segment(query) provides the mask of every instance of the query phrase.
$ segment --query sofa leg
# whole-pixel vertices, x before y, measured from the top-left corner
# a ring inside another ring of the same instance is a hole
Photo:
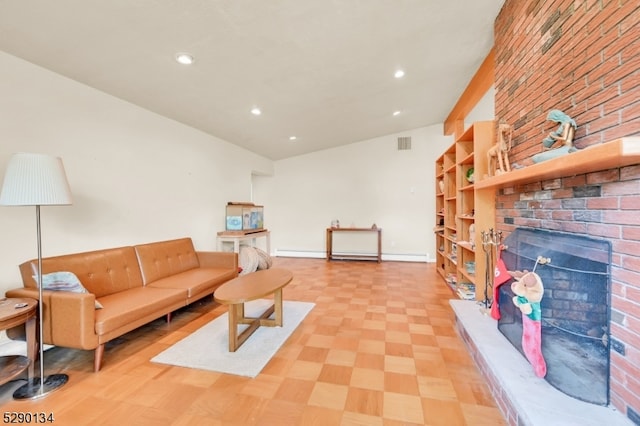
[[[100,344],[95,350],[94,357],[94,372],[98,372],[99,371],[101,367],[101,363],[104,352],[104,348],[105,348],[104,344]]]
[[[166,322],[169,323],[171,322],[171,313],[168,313],[166,316]]]

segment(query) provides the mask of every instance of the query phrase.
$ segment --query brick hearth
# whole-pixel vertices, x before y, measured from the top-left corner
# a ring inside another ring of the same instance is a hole
[[[554,388],[543,379],[535,376],[531,366],[526,360],[497,329],[496,321],[486,314],[482,306],[473,301],[453,300],[450,303],[456,314],[458,333],[465,342],[487,382],[497,403],[510,425],[516,426],[572,426],[633,425],[630,421],[613,407],[604,407],[583,402],[570,397]]]

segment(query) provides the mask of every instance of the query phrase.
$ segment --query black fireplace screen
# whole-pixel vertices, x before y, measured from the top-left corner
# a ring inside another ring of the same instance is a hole
[[[611,246],[610,241],[601,240],[574,234],[536,229],[518,228],[504,240],[505,248],[501,255],[508,270],[535,270],[544,283],[545,291],[541,304],[542,312],[542,352],[547,365],[546,380],[553,386],[572,397],[595,404],[604,405],[609,404],[609,350],[610,284]],[[522,354],[522,314],[511,301],[513,294],[508,283],[500,287],[499,295],[500,319],[497,327]],[[540,256],[551,259],[550,263],[536,266],[536,259]]]

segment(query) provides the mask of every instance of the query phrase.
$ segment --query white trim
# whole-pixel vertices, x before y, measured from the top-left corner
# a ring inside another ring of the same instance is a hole
[[[424,262],[431,263],[435,262],[435,259],[430,257],[429,254],[424,255],[412,254],[382,254],[382,261],[395,261],[418,262]],[[276,249],[272,255],[278,257],[312,258],[325,259],[327,254],[323,251],[321,252],[315,251],[309,251],[287,250]],[[370,253],[335,253],[336,255],[343,254],[347,254],[352,255],[356,254],[361,255],[370,256]]]

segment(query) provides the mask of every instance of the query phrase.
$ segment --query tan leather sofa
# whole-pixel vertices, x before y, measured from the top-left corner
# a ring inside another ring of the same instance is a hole
[[[238,275],[237,253],[195,251],[191,238],[173,240],[44,258],[42,262],[43,274],[64,271],[73,272],[89,293],[83,293],[43,290],[43,339],[46,344],[94,351],[94,371],[100,371],[105,343],[166,314],[168,322],[172,312],[214,292],[218,286]],[[34,278],[37,270],[37,258],[20,265],[24,288],[9,290],[6,297],[23,297],[38,298],[37,284]],[[95,300],[103,306],[96,310]]]

